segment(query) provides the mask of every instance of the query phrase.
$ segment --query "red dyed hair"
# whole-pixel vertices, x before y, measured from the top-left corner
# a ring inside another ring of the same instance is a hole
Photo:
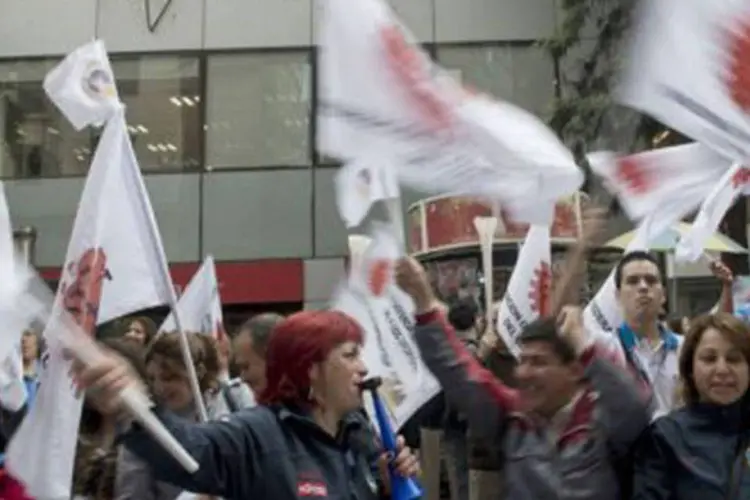
[[[260,404],[289,404],[309,408],[313,403],[310,399],[310,386],[309,371],[314,364],[323,362],[333,349],[344,342],[351,341],[360,344],[364,341],[361,326],[353,319],[340,311],[324,310],[320,311],[302,311],[289,316],[274,327],[268,343],[266,355],[266,372],[267,384],[259,399]]]

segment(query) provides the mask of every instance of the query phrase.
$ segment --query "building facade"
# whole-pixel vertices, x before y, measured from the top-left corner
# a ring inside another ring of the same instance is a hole
[[[4,0],[0,20],[0,168],[15,225],[37,229],[35,263],[53,281],[62,263],[83,183],[97,139],[96,131],[76,132],[55,109],[42,90],[43,76],[65,53],[95,37],[103,39],[111,56],[120,94],[126,106],[129,128],[177,283],[185,283],[207,253],[217,260],[222,297],[227,305],[255,304],[267,309],[278,303],[316,308],[327,301],[343,270],[347,249],[346,230],[337,215],[333,184],[338,165],[315,151],[315,40],[317,4],[306,0],[20,0]],[[555,76],[559,65],[538,42],[553,34],[557,20],[556,0],[392,0],[392,6],[432,56],[465,82],[544,116],[558,91]],[[404,209],[421,195],[405,192]]]

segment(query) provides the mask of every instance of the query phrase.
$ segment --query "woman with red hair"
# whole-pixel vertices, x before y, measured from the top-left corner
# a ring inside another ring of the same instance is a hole
[[[233,414],[223,421],[195,424],[183,420],[156,406],[154,411],[174,436],[199,463],[200,469],[194,474],[187,473],[142,429],[134,423],[122,437],[123,444],[149,464],[157,478],[193,492],[219,496],[226,499],[290,500],[305,497],[373,500],[388,495],[388,476],[383,466],[388,456],[380,450],[372,429],[362,411],[362,382],[367,372],[360,353],[363,340],[362,328],[343,312],[329,311],[302,311],[285,319],[275,327],[267,347],[267,387],[260,396],[260,406]],[[108,353],[96,365],[76,368],[78,381],[105,407],[119,412],[119,392],[138,380],[133,371],[123,359]],[[412,476],[418,472],[417,460],[399,437],[400,449],[391,463],[402,476]]]

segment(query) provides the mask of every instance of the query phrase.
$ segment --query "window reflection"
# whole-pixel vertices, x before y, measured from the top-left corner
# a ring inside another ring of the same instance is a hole
[[[92,151],[91,136],[88,131],[76,132],[46,96],[42,84],[45,74],[56,65],[58,60],[49,60],[0,62],[0,177],[20,178],[50,177],[85,173],[90,163]]]
[[[311,88],[310,55],[308,51],[286,51],[269,53],[209,55],[207,74],[207,122],[205,126],[207,155],[206,160],[209,168],[288,166],[307,166],[311,164],[310,143],[310,114]]]
[[[449,70],[464,83],[489,94],[517,105],[540,116],[548,116],[555,93],[555,80],[553,59],[545,48],[534,45],[465,45],[463,46],[437,46],[437,58],[440,65]]]
[[[129,134],[142,170],[195,169],[201,167],[201,120],[200,116],[201,98],[199,63],[197,58],[182,56],[154,56],[150,55],[132,59],[114,59],[112,63],[120,98],[125,103]]]

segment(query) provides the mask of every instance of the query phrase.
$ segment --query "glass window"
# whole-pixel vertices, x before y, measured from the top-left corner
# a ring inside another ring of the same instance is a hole
[[[90,163],[92,148],[90,131],[77,132],[73,128],[46,96],[42,84],[44,77],[59,61],[47,60],[0,62],[0,176],[8,178],[50,177],[85,173]]]
[[[441,66],[449,70],[464,83],[481,91],[489,93],[500,99],[506,100],[540,116],[548,116],[555,93],[555,80],[553,59],[545,49],[534,45],[506,45],[472,46],[437,46],[437,58]]]
[[[196,169],[202,165],[201,96],[200,72],[198,58],[174,55],[164,56],[147,55],[136,58],[114,59],[112,63],[120,98],[125,103],[128,128],[139,163],[143,170]]]
[[[311,82],[310,52],[306,51],[285,51],[244,54],[227,54],[209,56],[207,73],[206,146],[206,162],[209,168],[288,166],[311,166],[310,128]]]

